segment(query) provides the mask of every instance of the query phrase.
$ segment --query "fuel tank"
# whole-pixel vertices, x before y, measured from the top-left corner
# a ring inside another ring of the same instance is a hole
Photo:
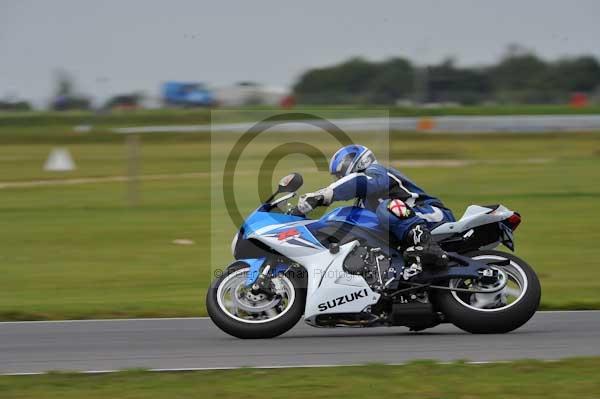
[[[345,243],[358,238],[365,240],[373,246],[388,246],[390,235],[388,231],[382,228],[375,213],[367,209],[353,206],[337,208],[326,214],[320,219],[311,223],[306,226],[317,239],[326,247],[331,243]]]

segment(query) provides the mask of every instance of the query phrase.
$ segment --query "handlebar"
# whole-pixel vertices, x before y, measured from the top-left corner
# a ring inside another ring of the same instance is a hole
[[[299,211],[297,206],[292,207],[287,213],[290,215],[295,216],[306,216],[301,212]]]

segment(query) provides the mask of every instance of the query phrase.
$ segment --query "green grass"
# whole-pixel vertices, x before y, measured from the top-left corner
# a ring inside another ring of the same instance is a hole
[[[127,207],[125,182],[113,182],[0,189],[0,319],[52,319],[73,318],[205,315],[204,296],[214,270],[225,266],[231,259],[229,247],[235,228],[228,219],[222,202],[215,196],[220,193],[222,163],[236,135],[215,138],[211,143],[206,135],[160,135],[142,138],[142,175],[170,175],[159,179],[141,181],[142,203],[136,208]],[[469,161],[453,167],[405,167],[401,169],[428,191],[441,197],[459,216],[470,203],[501,203],[522,213],[524,221],[516,232],[517,254],[527,260],[539,273],[543,290],[543,308],[578,309],[600,308],[600,230],[598,205],[600,192],[600,134],[498,135],[438,135],[395,132],[389,149],[392,162],[410,159],[436,159]],[[79,168],[74,172],[54,174],[42,171],[42,163],[54,144],[42,139],[24,143],[17,141],[0,145],[0,182],[15,182],[126,175],[126,153],[122,138],[90,135],[65,144],[73,153]],[[297,136],[274,134],[249,147],[238,170],[236,184],[237,202],[244,215],[257,205],[257,172],[266,150]],[[288,156],[277,165],[273,181],[292,170],[300,170],[306,179],[303,193],[328,183],[330,179],[326,174],[316,172],[314,165],[303,156]],[[386,145],[374,135],[364,134],[355,138],[384,154]],[[336,144],[318,136],[305,137],[326,154],[333,153]],[[172,241],[183,238],[193,240],[195,245],[175,245]],[[192,178],[179,175],[189,172],[196,173]],[[208,159],[212,148],[213,164]]]
[[[425,361],[415,362],[401,366],[373,365],[327,368],[265,369],[247,369],[220,371],[161,373],[134,371],[95,375],[52,373],[47,375],[27,376],[0,376],[0,396],[4,399],[51,398],[191,398],[196,397],[217,398],[322,398],[341,397],[345,398],[396,397],[426,399],[441,398],[454,399],[487,398],[518,399],[525,398],[564,399],[579,398],[597,398],[600,391],[600,358],[578,358],[555,362],[521,361],[512,363],[476,365],[463,363],[439,364]]]

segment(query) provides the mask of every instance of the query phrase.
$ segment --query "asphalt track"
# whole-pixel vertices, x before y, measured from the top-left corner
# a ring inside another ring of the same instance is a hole
[[[501,335],[469,335],[450,325],[444,325],[418,333],[411,333],[405,328],[353,328],[319,329],[300,323],[288,333],[272,340],[239,340],[224,334],[207,318],[103,320],[51,322],[28,322],[0,323],[0,373],[35,373],[53,370],[90,371],[104,371],[134,368],[165,369],[208,369],[212,368],[314,366],[361,364],[374,362],[396,364],[416,359],[431,359],[446,361],[462,359],[479,362],[510,360],[528,358],[557,359],[566,357],[600,355],[600,311],[582,311],[578,312],[540,312],[526,325],[513,333]]]

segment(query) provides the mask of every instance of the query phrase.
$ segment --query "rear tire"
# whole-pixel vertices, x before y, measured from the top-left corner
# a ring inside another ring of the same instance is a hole
[[[286,332],[297,324],[304,312],[306,297],[306,289],[302,279],[300,278],[303,273],[293,272],[289,272],[284,276],[293,284],[294,294],[293,301],[285,313],[271,321],[266,321],[258,323],[245,322],[235,318],[223,310],[219,303],[218,294],[219,287],[228,277],[235,273],[250,267],[244,262],[236,262],[227,268],[222,276],[213,281],[207,293],[206,304],[208,313],[213,322],[222,330],[228,334],[241,339],[258,339],[275,337]]]
[[[510,261],[513,268],[521,270],[526,279],[525,289],[515,302],[496,309],[478,309],[459,299],[459,293],[454,294],[450,291],[441,290],[437,292],[436,299],[437,309],[444,314],[447,320],[461,329],[471,333],[482,334],[507,333],[520,327],[528,321],[535,313],[539,306],[541,295],[541,288],[538,277],[532,268],[523,260],[511,254],[493,250],[472,251],[466,255],[472,258],[489,259],[503,258]]]

